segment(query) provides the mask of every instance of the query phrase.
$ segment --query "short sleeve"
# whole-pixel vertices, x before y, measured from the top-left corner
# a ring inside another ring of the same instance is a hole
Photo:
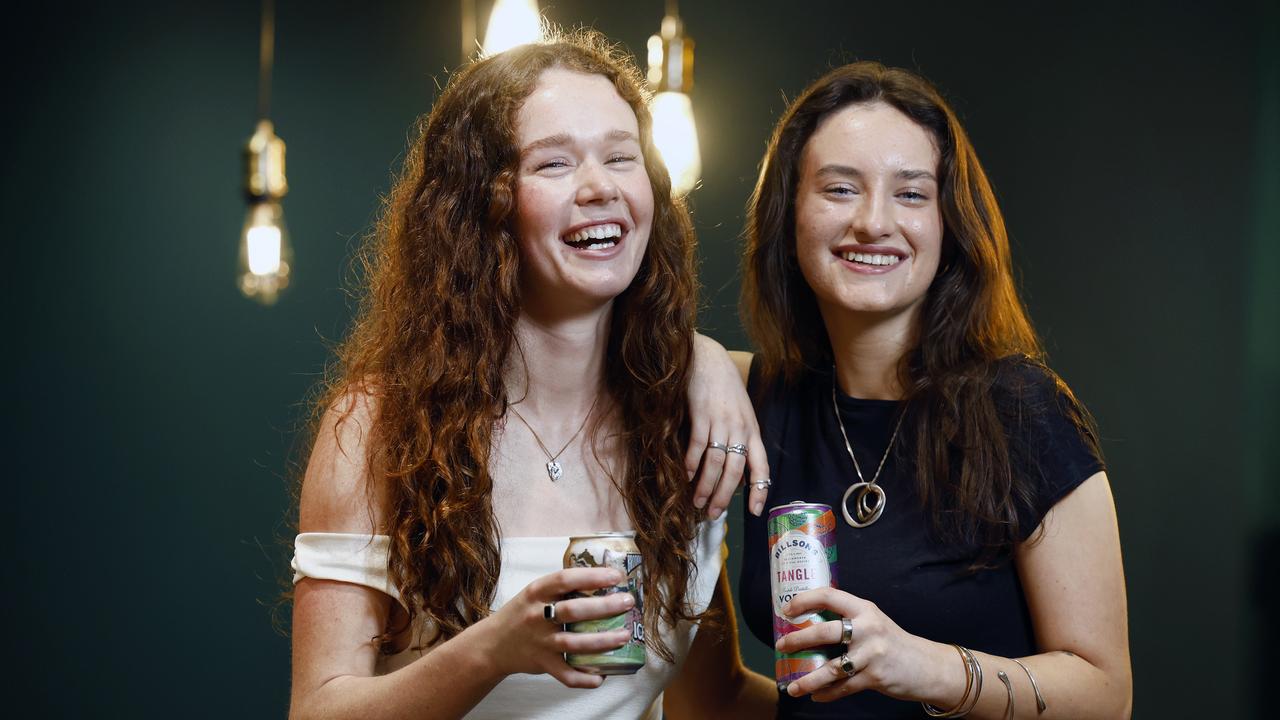
[[[370,535],[355,533],[317,533],[300,533],[295,540],[295,553],[291,563],[295,584],[303,578],[310,578],[345,582],[363,586],[385,593],[403,604],[399,591],[390,580],[388,569],[390,538],[386,535]]]
[[[1064,497],[1089,478],[1106,468],[1090,416],[1058,376],[1042,365],[1027,360],[1005,361],[1001,369],[993,394],[998,412],[1009,431],[1009,452],[1013,472],[1026,482],[1031,495],[1018,504],[1019,537],[1025,541],[1038,528],[1046,514]]]

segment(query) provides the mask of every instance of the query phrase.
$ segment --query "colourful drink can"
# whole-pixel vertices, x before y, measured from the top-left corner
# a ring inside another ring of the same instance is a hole
[[[827,611],[805,613],[795,617],[784,616],[780,609],[796,595],[808,590],[837,585],[836,519],[829,505],[798,501],[770,509],[767,522],[768,531],[773,615],[773,632],[775,641],[790,633],[838,617]],[[775,675],[779,689],[784,691],[787,685],[821,666],[834,656],[829,648],[811,648],[789,654],[775,651]]]
[[[601,596],[621,592],[630,592],[636,602],[629,611],[611,617],[577,622],[565,626],[570,632],[601,632],[625,628],[631,632],[631,639],[624,645],[616,649],[601,653],[566,654],[566,660],[572,666],[582,671],[600,675],[614,675],[633,674],[645,665],[646,659],[642,597],[642,557],[636,544],[634,532],[611,532],[571,537],[563,559],[563,568],[586,567],[610,567],[623,573],[624,581],[619,585],[598,589],[589,593],[573,593],[569,597]]]

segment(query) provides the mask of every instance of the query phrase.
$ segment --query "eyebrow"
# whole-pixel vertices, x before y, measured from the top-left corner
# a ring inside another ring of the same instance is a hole
[[[569,145],[573,143],[573,139],[568,133],[558,133],[531,142],[522,148],[522,155],[538,150]],[[632,141],[639,142],[634,134],[626,130],[614,129],[607,133],[604,139],[611,142]]]
[[[817,172],[817,176],[824,176],[831,175],[861,179],[864,174],[858,169],[847,165],[829,164],[824,166]],[[932,172],[920,169],[902,169],[895,172],[895,177],[904,180],[928,179],[936,183],[937,179]]]

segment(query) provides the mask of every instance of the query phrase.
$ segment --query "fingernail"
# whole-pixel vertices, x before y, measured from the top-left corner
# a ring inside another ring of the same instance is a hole
[[[799,694],[799,689],[795,683],[788,684],[787,691],[790,696],[795,696]]]
[[[628,607],[633,606],[635,602],[634,597],[629,593],[625,593],[622,602],[624,606]]]
[[[758,501],[752,505],[752,513],[756,516],[760,516],[762,512],[763,506],[762,502]]]
[[[707,500],[705,497],[695,497],[694,504],[696,508],[700,509],[706,504]]]
[[[709,517],[713,520],[717,519],[720,515],[722,513],[722,509],[717,507],[713,507],[709,512]]]

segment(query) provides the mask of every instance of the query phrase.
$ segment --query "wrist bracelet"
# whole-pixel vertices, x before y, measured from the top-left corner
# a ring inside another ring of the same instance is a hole
[[[964,694],[955,707],[949,711],[945,711],[927,703],[921,703],[927,715],[939,718],[952,718],[959,717],[971,711],[981,692],[982,678],[980,666],[970,651],[957,644],[952,644],[960,655],[965,666],[966,676],[966,684]],[[975,677],[976,679],[976,693],[975,690]]]
[[[961,647],[962,650],[966,656],[967,661],[972,665],[975,678],[975,684],[974,691],[969,703],[958,715],[966,715],[973,710],[979,700],[983,685],[983,674],[981,666],[973,652],[966,648]]]

